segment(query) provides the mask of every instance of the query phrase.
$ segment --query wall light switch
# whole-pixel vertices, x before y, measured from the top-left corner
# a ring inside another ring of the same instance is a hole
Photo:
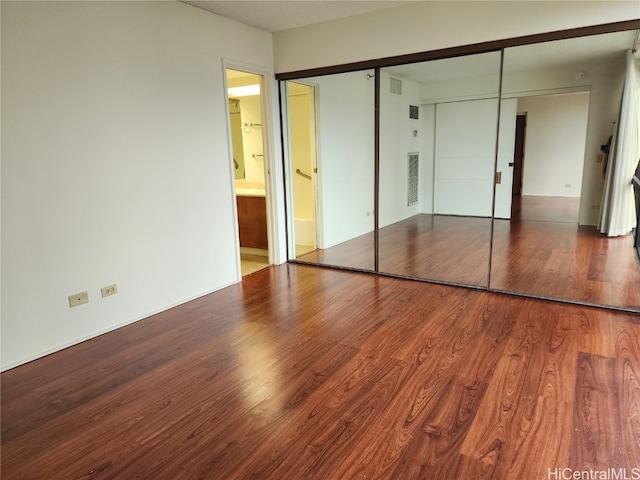
[[[70,308],[87,303],[88,303],[88,293],[89,292],[86,291],[78,293],[69,296],[68,299]]]

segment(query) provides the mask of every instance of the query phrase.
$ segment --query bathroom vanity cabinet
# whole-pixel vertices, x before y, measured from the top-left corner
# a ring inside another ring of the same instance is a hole
[[[265,196],[251,196],[237,195],[237,200],[240,246],[266,250],[268,249],[266,206]]]

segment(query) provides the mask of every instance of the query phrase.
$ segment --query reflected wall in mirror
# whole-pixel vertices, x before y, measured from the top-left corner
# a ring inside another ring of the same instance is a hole
[[[499,158],[509,158],[513,166],[508,176],[513,182],[511,214],[509,219],[496,210],[490,288],[549,298],[636,309],[640,309],[640,269],[631,233],[610,238],[598,229],[606,170],[612,166],[607,157],[609,139],[615,134],[625,76],[625,52],[633,47],[635,30],[510,48],[505,50],[502,94],[503,112],[517,128],[512,131],[516,154],[500,149]],[[505,103],[515,104],[515,110],[504,108]]]
[[[487,53],[385,68],[381,70],[380,124],[380,218],[379,263],[381,272],[423,279],[486,287],[488,278],[499,87],[500,52]],[[410,118],[410,106],[417,107],[418,118]]]
[[[286,82],[290,184],[292,193],[291,198],[293,248],[297,260],[327,265],[365,270],[374,270],[374,81],[371,70],[315,77]]]

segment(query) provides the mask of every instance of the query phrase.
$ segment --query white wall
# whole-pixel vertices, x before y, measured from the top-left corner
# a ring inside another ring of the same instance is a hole
[[[373,230],[374,186],[374,78],[367,79],[367,72],[361,71],[343,74],[309,78],[306,82],[317,86],[318,101],[317,105],[319,149],[318,162],[319,213],[320,219],[319,248],[327,248],[367,233]]]
[[[598,1],[495,1],[418,2],[370,13],[274,33],[275,65],[277,72],[293,71],[437,49],[590,25],[640,18],[640,13],[637,0],[621,1],[602,0]]]
[[[589,92],[563,95],[525,97],[518,99],[518,113],[527,113],[527,119],[523,186],[522,195],[579,197],[581,189],[589,99]]]
[[[1,2],[2,67],[2,366],[3,370],[237,281],[235,224],[222,57],[271,69],[272,49],[271,35],[177,2]],[[67,295],[88,290],[90,303],[69,309]],[[100,299],[100,286],[118,283],[118,295]]]
[[[413,137],[413,130],[419,131],[420,125],[419,120],[409,118],[409,105],[419,105],[419,88],[417,83],[395,76],[393,77],[402,81],[402,95],[390,94],[390,75],[382,70],[381,75],[380,126],[380,226],[383,227],[420,213],[420,203],[411,206],[407,206],[408,166],[408,152],[420,152],[419,136]],[[418,192],[420,200],[422,192]]]

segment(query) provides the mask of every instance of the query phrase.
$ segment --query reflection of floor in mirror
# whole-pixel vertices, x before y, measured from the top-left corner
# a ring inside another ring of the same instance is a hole
[[[513,221],[495,219],[491,288],[538,296],[607,305],[640,308],[640,264],[635,251],[631,234],[622,237],[608,238],[598,233],[595,227],[577,226],[577,220],[577,200],[558,197],[523,197],[521,201],[519,217],[514,216]],[[490,220],[485,218],[432,215],[418,215],[380,229],[380,271],[410,277],[469,285],[486,286],[488,266]],[[319,250],[300,256],[299,260],[328,265],[368,270],[374,270],[374,242],[372,232],[325,250]]]
[[[255,255],[249,255],[243,254],[241,257],[241,271],[243,277],[256,272],[265,268],[269,266],[268,257]]]
[[[513,196],[512,205],[512,220],[524,220],[551,221],[567,223],[578,223],[580,198],[578,197],[559,197],[537,196],[523,196]]]
[[[558,298],[613,306],[640,307],[640,264],[633,246],[632,234],[609,238],[599,233],[595,227],[560,222],[528,221],[511,222],[504,220],[496,220],[495,226],[491,284],[492,288],[552,298]]]
[[[613,306],[640,307],[640,264],[633,248],[633,238],[631,234],[610,238],[600,234],[594,226],[577,226],[579,199],[559,197],[524,197],[514,197],[514,218],[510,221],[496,219],[495,224],[491,284],[491,288],[553,298],[558,298]]]
[[[382,228],[379,235],[380,249],[380,272],[478,286],[486,285],[487,279],[491,219],[487,218],[421,214]],[[300,260],[329,265],[367,270],[374,270],[374,241],[373,232],[324,250],[318,250],[299,257]]]

